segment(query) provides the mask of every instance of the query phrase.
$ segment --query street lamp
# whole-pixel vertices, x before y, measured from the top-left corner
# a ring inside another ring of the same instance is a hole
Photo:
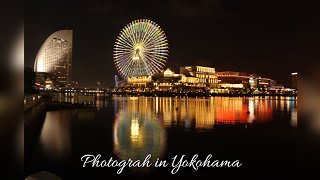
[[[98,89],[100,89],[100,82],[97,82],[98,85]]]

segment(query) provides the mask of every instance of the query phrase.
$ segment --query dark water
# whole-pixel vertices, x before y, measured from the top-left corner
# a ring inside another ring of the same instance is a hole
[[[100,99],[95,102],[97,109],[80,109],[53,111],[47,112],[37,138],[26,143],[31,144],[31,148],[25,153],[25,176],[41,171],[48,171],[56,174],[65,179],[73,179],[77,177],[83,179],[100,179],[109,177],[136,176],[153,176],[158,177],[169,176],[172,169],[171,163],[167,168],[125,168],[121,175],[117,175],[118,168],[98,167],[82,167],[81,157],[86,154],[101,155],[100,161],[112,158],[119,160],[125,159],[142,160],[150,153],[152,163],[158,158],[172,162],[172,157],[185,155],[185,159],[190,160],[194,154],[198,154],[200,160],[204,160],[208,154],[212,154],[211,160],[239,160],[243,165],[239,168],[207,168],[200,167],[197,171],[189,167],[181,168],[174,176],[185,176],[238,177],[242,176],[250,178],[273,177],[277,173],[288,176],[295,176],[294,168],[298,165],[296,160],[297,112],[297,100],[293,97],[263,97],[241,98],[230,97],[190,98],[154,97],[113,97]]]

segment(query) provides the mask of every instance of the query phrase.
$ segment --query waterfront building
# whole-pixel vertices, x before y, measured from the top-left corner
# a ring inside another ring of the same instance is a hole
[[[218,78],[218,87],[217,92],[220,93],[240,92],[249,92],[251,88],[252,89],[255,89],[256,87],[256,79],[248,74],[239,72],[229,71],[224,71],[222,72],[216,72],[216,74]]]
[[[139,76],[135,77],[128,77],[126,80],[126,85],[133,86],[146,87],[148,83],[151,83],[152,81],[152,76]]]
[[[180,75],[179,74],[175,74],[174,71],[173,71],[169,68],[167,68],[163,73],[163,77],[169,78],[170,77],[179,77]]]
[[[55,85],[60,87],[69,86],[71,81],[72,65],[72,34],[73,34],[72,30],[61,30],[55,32],[48,37],[42,45],[37,54],[34,65],[34,71],[38,73],[41,72],[50,74],[56,81]],[[38,74],[40,75],[40,80],[42,75]]]
[[[181,73],[176,74],[172,69],[168,68],[160,73],[150,76],[130,77],[125,80],[125,85],[118,90],[129,92],[141,92],[162,91],[182,93],[192,92],[197,93],[201,92],[212,93],[251,93],[256,94],[287,93],[292,92],[292,89],[286,89],[282,86],[277,85],[275,81],[269,78],[263,77],[256,74],[252,74],[241,72],[228,71],[216,72],[215,68],[199,66],[184,66],[179,69]]]
[[[59,83],[56,78],[56,77],[49,73],[43,72],[36,72],[35,84],[38,88],[40,90],[50,90],[54,89],[54,88],[58,83],[59,85]]]
[[[283,93],[285,88],[284,87],[282,84],[274,84],[274,85],[268,88],[268,92],[272,94],[282,94]]]
[[[271,82],[272,80],[270,78],[256,77],[257,83],[257,89],[262,92],[266,92],[268,88],[269,87],[271,86]]]
[[[159,74],[153,76],[153,84],[154,90],[159,91],[177,91],[177,87],[178,87],[182,84],[181,81],[181,75],[179,74],[175,74],[171,69],[167,68],[166,70]]]
[[[206,86],[206,85],[207,84],[199,82],[202,80],[200,78],[193,76],[189,74],[179,74],[173,73],[175,72],[170,69],[169,68],[157,75],[153,76],[153,86],[154,90],[159,91],[183,92],[202,92]]]
[[[216,75],[215,74],[215,68],[211,67],[197,66],[183,66],[185,67],[180,67],[180,74],[182,74],[188,77],[194,77],[198,78],[198,83],[202,83],[207,85],[207,86],[211,87],[215,86],[218,82],[218,79]]]
[[[37,87],[41,90],[44,89],[45,85],[45,82],[48,76],[48,73],[44,72],[36,72],[35,75],[36,73],[35,79],[35,83]]]
[[[223,71],[221,72],[216,72],[216,74],[218,78],[219,83],[218,87],[222,89],[231,89],[236,91],[253,92],[258,91],[262,92],[266,92],[268,88],[272,83],[273,81],[269,78],[267,78],[261,77],[255,74],[250,74],[242,72],[227,71]]]

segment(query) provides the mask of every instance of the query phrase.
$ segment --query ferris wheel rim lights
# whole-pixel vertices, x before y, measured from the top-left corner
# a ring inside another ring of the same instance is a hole
[[[114,62],[117,70],[122,77],[126,78],[144,76],[148,76],[156,74],[162,71],[165,66],[168,57],[169,49],[168,45],[168,41],[164,32],[159,25],[152,21],[147,19],[138,19],[140,20],[135,20],[125,26],[121,31],[117,37],[114,47]]]

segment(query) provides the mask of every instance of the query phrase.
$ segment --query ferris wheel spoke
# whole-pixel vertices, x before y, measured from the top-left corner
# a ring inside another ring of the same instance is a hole
[[[150,66],[154,66],[152,65],[157,66],[161,67],[165,65],[163,63],[159,63],[157,59],[156,61],[156,58],[153,56],[148,56],[147,54],[146,59],[149,59],[147,60],[153,63],[150,63]]]
[[[128,73],[129,76],[132,76],[133,73],[131,71],[133,70],[132,66],[132,62],[130,61],[127,65],[127,67],[126,65],[124,70]]]
[[[148,43],[147,41],[147,47],[155,47],[162,46],[166,46],[169,44],[167,42],[163,40],[164,41],[159,41],[158,39],[158,41],[155,39],[150,39]],[[152,45],[154,46],[151,46]]]
[[[147,47],[152,46],[150,45],[155,44],[155,42],[154,37],[155,39],[154,34],[155,30],[153,29],[152,29],[148,37],[145,41],[144,43],[146,46]]]
[[[117,37],[119,37],[118,39],[123,43],[125,43],[132,47],[134,46],[132,46],[133,44],[133,40],[129,35],[131,34],[127,31],[129,30],[123,30],[123,33],[122,34]]]
[[[132,24],[131,28],[132,30],[132,35],[134,42],[134,44],[137,44],[137,39],[135,31],[136,33],[136,27],[137,23],[135,20]]]
[[[167,53],[162,53],[159,52],[155,53],[145,53],[148,55],[156,57],[166,58],[167,57]]]
[[[150,41],[151,40],[155,38],[154,36],[157,30],[154,25],[152,26],[151,24],[149,28],[147,31],[148,36],[146,38],[144,42],[144,45],[145,43],[147,47]]]
[[[123,40],[125,39],[120,39],[119,37],[117,44],[115,44],[115,46],[120,47],[125,47],[129,49],[132,49],[133,47],[133,45],[129,43],[130,42]]]
[[[127,68],[130,63],[130,60],[128,59],[133,58],[131,56],[127,56],[124,60],[120,61],[116,61],[118,62],[117,65],[119,68],[125,68],[123,69]]]
[[[122,35],[124,39],[127,39],[130,44],[134,44],[134,41],[132,37],[131,38],[131,34],[129,26],[127,26],[122,32],[121,37]]]
[[[146,44],[151,37],[152,35],[152,33],[154,29],[151,23],[148,23],[147,27],[148,27],[146,30],[144,41],[142,43]]]
[[[165,42],[163,41],[157,41],[153,38],[149,39],[150,40],[146,43],[146,47],[149,49],[151,49],[163,46],[165,45]]]
[[[143,36],[141,40],[141,44],[145,44],[147,37],[148,39],[150,29],[150,25],[146,23],[144,23],[144,31],[142,31]]]

